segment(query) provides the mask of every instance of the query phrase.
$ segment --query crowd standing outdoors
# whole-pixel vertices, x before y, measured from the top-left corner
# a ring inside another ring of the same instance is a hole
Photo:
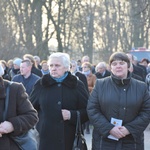
[[[72,150],[73,142],[75,135],[77,112],[78,110],[81,115],[81,119],[84,134],[90,134],[90,125],[93,126],[92,150],[126,150],[130,149],[135,150],[144,150],[144,141],[143,132],[149,123],[150,121],[150,65],[149,60],[143,58],[139,63],[136,57],[128,53],[118,52],[114,53],[110,56],[109,63],[101,61],[94,66],[90,61],[89,56],[84,56],[78,60],[70,60],[70,56],[65,53],[57,53],[50,54],[48,60],[41,60],[39,56],[34,56],[30,54],[26,54],[21,58],[16,57],[7,61],[3,60],[0,60],[0,65],[3,69],[3,73],[0,74],[0,81],[2,92],[2,98],[0,97],[1,104],[5,98],[5,92],[4,87],[11,81],[13,81],[11,92],[23,94],[19,96],[21,104],[24,99],[26,100],[22,105],[18,103],[16,96],[12,102],[17,101],[17,106],[20,111],[19,114],[21,116],[23,112],[26,117],[22,121],[22,130],[28,130],[34,126],[35,124],[40,136],[39,150],[47,150],[51,149],[64,150]],[[17,131],[18,125],[14,124],[11,113],[8,119],[8,124],[1,120],[0,129],[0,148],[4,138],[6,137],[6,143],[3,145],[11,146],[14,144],[7,140],[7,134],[11,133],[15,135],[22,133],[22,131]],[[14,109],[14,107],[9,111],[13,113]],[[27,105],[27,108],[21,108]],[[37,119],[36,113],[39,115]],[[4,130],[8,127],[8,131]],[[14,116],[18,115],[16,112]]]

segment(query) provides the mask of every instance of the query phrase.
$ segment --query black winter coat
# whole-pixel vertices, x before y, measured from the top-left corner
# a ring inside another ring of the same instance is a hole
[[[92,149],[95,150],[144,150],[143,133],[150,121],[150,96],[147,90],[146,83],[142,82],[129,77],[130,78],[122,80],[116,78],[112,75],[111,77],[107,77],[103,79],[98,79],[89,99],[87,109],[88,115],[90,120],[94,127]],[[115,126],[110,123],[112,117],[114,118],[123,120],[122,126],[126,127],[130,133],[130,134],[123,138],[118,141],[112,140],[107,138],[109,131]]]
[[[71,150],[72,148],[75,133],[76,123],[76,118],[77,116],[76,111],[79,110],[81,114],[81,119],[82,123],[88,120],[86,109],[88,97],[88,93],[87,93],[83,83],[70,73],[69,72],[67,77],[66,77],[62,83],[58,83],[53,79],[51,78],[50,74],[44,75],[41,79],[37,81],[31,94],[30,99],[34,107],[37,109],[39,117],[39,121],[37,125],[37,130],[39,131],[40,137],[40,143],[39,150]],[[63,120],[61,109],[66,109],[70,111],[71,113],[71,119],[66,121]]]

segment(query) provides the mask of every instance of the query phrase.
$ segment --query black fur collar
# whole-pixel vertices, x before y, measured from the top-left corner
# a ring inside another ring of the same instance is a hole
[[[68,76],[65,78],[63,82],[60,83],[70,88],[75,88],[77,85],[77,78],[74,76],[69,72],[68,71]],[[45,87],[51,86],[55,84],[59,84],[52,78],[51,78],[50,74],[47,74],[43,76],[41,80],[41,84]]]

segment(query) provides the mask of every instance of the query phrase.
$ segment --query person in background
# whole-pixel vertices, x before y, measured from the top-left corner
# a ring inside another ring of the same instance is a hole
[[[82,71],[82,64],[80,59],[78,60],[77,61],[77,67],[79,71]]]
[[[146,76],[150,71],[150,70],[148,66],[149,62],[149,60],[145,58],[143,58],[140,63],[140,65],[144,66],[146,69]]]
[[[87,62],[86,62],[82,64],[82,73],[86,76],[88,85],[89,92],[91,93],[95,84],[96,78],[95,74],[92,73],[92,67],[91,63]]]
[[[150,92],[150,73],[148,73],[146,77],[145,82],[146,82],[148,91]]]
[[[13,63],[13,68],[9,71],[10,81],[15,75],[20,73],[20,65],[22,61],[22,59],[20,58],[16,58],[18,57],[14,58]]]
[[[10,71],[13,67],[13,59],[9,59],[7,62],[8,72],[8,75]]]
[[[87,80],[85,75],[81,73],[78,69],[79,69],[77,65],[77,62],[74,60],[72,60],[71,63],[70,72],[74,75],[80,80],[83,82],[88,93],[89,93]]]
[[[137,63],[136,57],[129,53],[127,53],[127,55],[130,61],[131,64],[132,62],[133,68],[133,73],[141,77],[142,77],[143,81],[145,82],[146,73],[145,72],[139,65],[138,67],[138,61]]]
[[[98,79],[103,78],[109,76],[110,76],[110,72],[107,70],[107,66],[105,62],[99,62],[96,67],[95,69],[96,73],[95,74]]]
[[[88,94],[83,83],[70,73],[70,59],[69,55],[65,53],[61,53],[57,52],[50,55],[48,62],[50,73],[45,75],[39,80],[37,82],[34,87],[30,97],[30,100],[35,108],[38,112],[39,117],[39,121],[36,126],[40,136],[40,141],[39,150],[71,150],[73,146],[73,143],[75,136],[77,117],[77,111],[81,112],[80,113],[82,123],[87,122],[88,118],[86,110]]]
[[[31,74],[32,64],[30,60],[23,60],[20,65],[20,74],[16,75],[12,78],[12,81],[22,83],[24,86],[28,95],[30,95],[30,94],[32,90],[34,85],[37,81],[38,79],[39,81],[40,77],[32,73]]]
[[[10,77],[8,73],[8,69],[7,64],[5,60],[0,60],[0,62],[4,70],[4,74],[2,75],[3,79],[10,80]]]
[[[89,93],[91,93],[94,87],[96,81],[96,77],[95,74],[92,73],[92,65],[88,62],[86,62],[82,64],[82,73],[86,76],[87,80]],[[85,132],[86,134],[90,134],[90,121],[87,121],[85,125]]]
[[[13,67],[13,59],[9,59],[7,62],[7,67],[10,69],[14,68]]]
[[[133,72],[133,64],[131,62],[130,65],[129,69],[128,69],[131,74],[131,78],[132,76],[135,80],[136,79],[140,81],[143,81],[144,82],[142,77],[138,75]]]
[[[147,66],[147,74],[150,73],[150,61]]]
[[[89,62],[91,65],[91,69],[93,74],[95,74],[95,66],[90,63],[90,59],[89,56],[86,55],[82,57],[81,62],[82,64],[86,62]]]
[[[37,111],[35,110],[29,100],[26,91],[25,93],[25,89],[22,84],[18,83],[15,82],[10,85],[10,81],[6,80],[3,79],[2,76],[4,72],[3,68],[2,67],[0,63],[0,149],[3,150],[20,150],[20,149],[17,145],[10,137],[10,135],[15,136],[20,135],[26,132],[35,126],[35,125],[38,121]],[[9,85],[10,87],[9,102],[8,106],[7,117],[5,121],[3,118],[3,113],[5,104],[6,94],[6,89]]]
[[[49,69],[47,62],[47,60],[43,60],[41,63],[41,67],[42,67],[41,71],[43,75],[48,74],[50,72]]]
[[[87,108],[88,115],[91,122],[94,128],[93,131],[92,149],[95,150],[127,150],[144,150],[144,131],[148,125],[150,121],[150,96],[148,92],[146,84],[131,77],[131,75],[128,69],[130,66],[130,62],[128,57],[125,53],[121,52],[116,52],[111,55],[109,60],[109,64],[111,68],[111,76],[104,78],[100,80],[97,80],[94,88],[89,98]]]
[[[37,67],[38,67],[39,70],[43,69],[42,68],[40,64],[41,62],[41,60],[39,56],[33,56]]]
[[[33,55],[29,54],[25,54],[23,57],[23,60],[30,60],[32,63],[32,67],[31,72],[39,76],[40,77],[42,77],[42,73],[41,70],[39,70],[34,59]]]

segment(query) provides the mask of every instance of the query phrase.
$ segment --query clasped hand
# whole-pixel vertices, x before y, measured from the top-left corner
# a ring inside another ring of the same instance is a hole
[[[110,134],[119,139],[124,137],[129,134],[131,133],[123,126],[118,127],[120,126],[116,126],[114,127],[110,130]]]
[[[69,110],[63,109],[62,108],[62,112],[63,120],[70,120],[71,114]]]
[[[5,121],[1,123],[0,124],[0,137],[2,137],[2,134],[6,134],[11,132],[14,131],[14,128],[11,122]]]

